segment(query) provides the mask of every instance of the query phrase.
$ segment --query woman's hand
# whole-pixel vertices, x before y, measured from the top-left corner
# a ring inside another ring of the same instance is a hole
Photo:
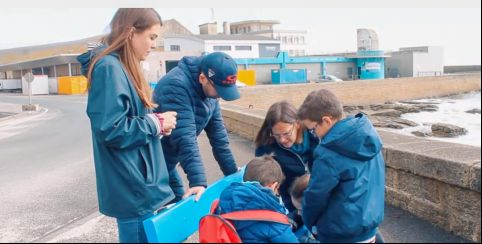
[[[177,118],[176,120],[177,112],[172,111],[168,111],[168,112],[154,114],[157,116],[161,123],[162,127],[162,135],[169,136],[172,132],[172,130],[176,128],[176,124]]]

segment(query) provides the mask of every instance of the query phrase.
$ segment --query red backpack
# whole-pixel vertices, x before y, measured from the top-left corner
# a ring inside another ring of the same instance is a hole
[[[274,211],[266,210],[251,210],[239,211],[218,215],[214,213],[217,208],[220,200],[215,200],[213,203],[209,214],[201,218],[199,226],[199,243],[243,243],[231,221],[235,220],[238,221],[267,221],[290,225],[289,218],[285,215]]]

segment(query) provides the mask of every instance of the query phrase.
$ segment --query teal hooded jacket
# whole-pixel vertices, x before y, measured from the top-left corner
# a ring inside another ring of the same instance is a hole
[[[168,173],[160,142],[159,131],[156,126],[156,122],[148,115],[150,112],[141,101],[116,53],[112,53],[103,57],[95,64],[88,96],[87,113],[91,123],[92,137],[99,208],[100,212],[108,216],[119,218],[126,218],[142,216],[155,211],[174,198],[168,183]],[[82,65],[82,71],[85,76],[96,51],[90,51],[81,55],[77,59]]]
[[[315,158],[308,187],[304,193],[302,217],[306,226],[310,229],[316,226],[318,241],[330,243],[351,243],[365,241],[375,236],[378,227],[383,220],[384,212],[385,165],[382,153],[382,142],[373,126],[366,116],[360,113],[355,116],[350,116],[336,123],[321,140],[314,153]]]

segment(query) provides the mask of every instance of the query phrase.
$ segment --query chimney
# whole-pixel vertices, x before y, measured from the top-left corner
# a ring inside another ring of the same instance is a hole
[[[212,22],[214,23],[207,23],[200,25],[199,24],[200,34],[203,35],[216,35],[217,33],[217,22]]]
[[[225,35],[229,35],[231,34],[230,31],[230,23],[225,21],[224,23],[223,21],[223,32]]]

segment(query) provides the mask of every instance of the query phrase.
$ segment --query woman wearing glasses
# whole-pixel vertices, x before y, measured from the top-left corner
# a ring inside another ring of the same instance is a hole
[[[314,136],[297,120],[297,110],[293,105],[286,101],[282,101],[274,104],[270,107],[268,111],[262,126],[259,131],[255,140],[256,150],[254,155],[259,156],[267,154],[273,154],[275,158],[280,165],[285,175],[286,179],[280,187],[280,195],[287,209],[292,213],[297,209],[293,206],[289,192],[289,188],[294,180],[298,177],[310,172],[313,161],[313,151],[319,142],[319,138]]]

